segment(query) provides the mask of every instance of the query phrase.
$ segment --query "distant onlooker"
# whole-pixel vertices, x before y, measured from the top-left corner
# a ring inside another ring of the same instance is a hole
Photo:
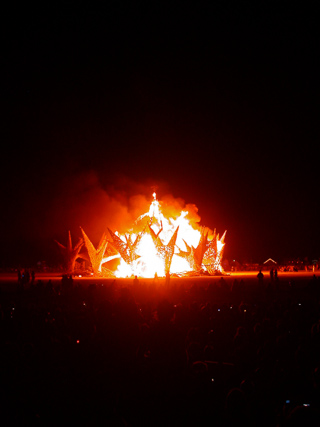
[[[274,271],[272,268],[270,271],[270,278],[272,282],[274,278]]]
[[[260,268],[258,275],[257,273],[257,275],[258,281],[259,279],[259,284],[262,285],[263,285],[264,274],[262,272]]]

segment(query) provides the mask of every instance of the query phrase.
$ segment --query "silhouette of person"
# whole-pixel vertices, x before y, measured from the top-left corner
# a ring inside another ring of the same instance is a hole
[[[262,285],[263,283],[264,275],[261,270],[260,268],[258,275],[257,273],[257,275],[258,281],[259,279],[259,284]]]
[[[157,285],[159,281],[157,272],[155,272],[153,282],[154,285]]]
[[[273,281],[274,275],[274,271],[272,268],[270,271],[270,277],[271,281]]]

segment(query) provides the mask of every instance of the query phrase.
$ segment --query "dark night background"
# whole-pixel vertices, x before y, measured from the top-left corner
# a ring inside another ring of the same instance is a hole
[[[319,34],[316,10],[301,2],[239,2],[235,4],[220,2],[197,4],[154,2],[148,3],[117,1],[96,10],[93,6],[50,6],[14,8],[3,11],[1,21],[1,139],[2,143],[1,184],[1,266],[55,259],[57,250],[53,238],[65,243],[70,228],[75,242],[80,235],[79,225],[83,226],[96,243],[106,226],[114,223],[117,209],[124,206],[130,211],[134,194],[150,197],[155,185],[160,199],[168,193],[198,207],[201,223],[222,232],[227,229],[225,258],[232,259],[262,261],[269,257],[278,260],[293,257],[314,259],[320,256],[318,144],[319,138]]]

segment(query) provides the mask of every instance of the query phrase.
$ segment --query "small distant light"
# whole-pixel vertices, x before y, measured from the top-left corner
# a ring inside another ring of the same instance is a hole
[[[302,405],[305,407],[309,407],[310,405],[311,404],[306,404],[306,403]]]
[[[300,306],[301,306],[301,303],[297,304]]]
[[[220,308],[219,307],[218,312],[220,312]]]
[[[15,307],[12,307],[13,312],[15,309]]]
[[[290,400],[286,400],[286,404],[290,404]]]
[[[245,308],[244,310],[245,314],[247,310]]]
[[[231,309],[232,309],[232,306],[228,307]]]
[[[214,378],[211,378],[211,382],[214,382],[215,381]]]
[[[80,340],[77,340],[76,343],[79,344],[80,342]]]
[[[80,278],[83,276],[81,275],[77,276]]]

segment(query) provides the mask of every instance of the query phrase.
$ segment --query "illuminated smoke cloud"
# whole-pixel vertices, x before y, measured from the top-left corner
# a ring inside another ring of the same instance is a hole
[[[200,227],[200,220],[197,207],[192,204],[186,204],[183,199],[175,197],[169,193],[162,195],[160,203],[156,198],[156,192],[151,199],[151,186],[147,184],[137,184],[128,180],[104,188],[95,172],[87,172],[71,178],[58,186],[49,219],[59,233],[61,228],[72,230],[72,235],[78,236],[82,234],[91,237],[86,247],[97,248],[102,234],[109,230],[109,243],[119,252],[120,264],[115,272],[115,277],[122,277],[137,275],[144,277],[163,276],[168,273],[185,274],[192,272],[200,273],[208,270],[202,262],[203,257],[208,263],[208,255],[204,257],[204,253],[210,243],[198,246],[204,232],[209,241],[213,233],[211,229]],[[222,272],[221,265],[222,252],[215,255],[217,259],[213,259],[211,250],[210,257],[210,273]],[[107,257],[101,253],[96,265],[92,266],[93,271],[101,271],[101,260]],[[186,251],[191,252],[190,256],[178,256]],[[92,249],[89,256],[92,262],[94,252]],[[222,241],[220,247],[225,247]],[[108,268],[107,262],[104,266]]]

